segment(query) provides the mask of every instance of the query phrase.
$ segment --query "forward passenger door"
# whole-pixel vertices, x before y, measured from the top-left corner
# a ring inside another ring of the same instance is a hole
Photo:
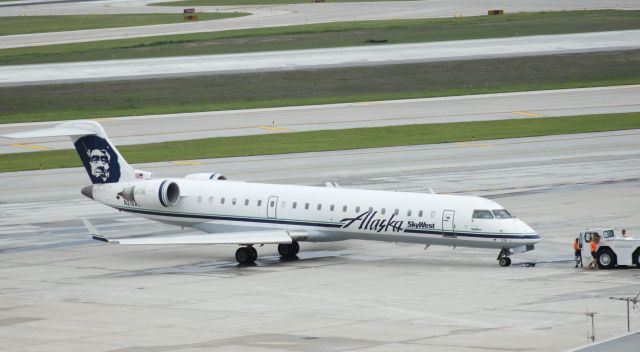
[[[445,235],[452,235],[453,232],[455,232],[455,225],[454,223],[455,211],[451,210],[445,210],[443,211],[442,222],[442,228]]]

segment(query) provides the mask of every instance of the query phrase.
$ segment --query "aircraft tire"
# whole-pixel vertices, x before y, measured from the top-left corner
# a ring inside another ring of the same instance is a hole
[[[238,263],[243,264],[249,264],[254,262],[255,260],[252,254],[250,249],[247,248],[249,247],[240,247],[236,252],[235,256]]]
[[[250,246],[246,248],[249,250],[251,257],[251,262],[255,262],[257,259],[258,255],[257,251],[254,246]]]
[[[299,251],[299,245],[297,241],[294,241],[290,244],[282,244],[278,245],[278,253],[283,257],[289,257],[297,255]]]
[[[297,241],[293,241],[291,245],[290,246],[290,255],[294,256],[298,254],[299,252],[300,247]]]
[[[279,244],[278,247],[278,252],[281,256],[285,257],[289,255],[289,245],[285,244]]]
[[[502,267],[507,267],[511,265],[511,259],[508,257],[503,257],[499,259],[499,265]]]

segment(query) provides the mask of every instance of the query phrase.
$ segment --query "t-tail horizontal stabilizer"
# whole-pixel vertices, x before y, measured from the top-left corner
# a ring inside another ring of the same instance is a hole
[[[87,173],[93,184],[114,183],[125,181],[131,181],[139,179],[149,179],[152,177],[151,173],[134,169],[129,165],[109,139],[101,125],[93,121],[71,121],[60,124],[54,127],[31,131],[15,133],[5,136],[9,138],[33,138],[66,136],[70,137],[79,156],[86,169]]]

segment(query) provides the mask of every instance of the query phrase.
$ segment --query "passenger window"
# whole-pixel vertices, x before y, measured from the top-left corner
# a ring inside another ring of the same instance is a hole
[[[232,199],[232,204],[235,205],[236,205],[237,201],[237,199],[235,198]]]
[[[407,216],[411,216],[412,215],[412,211],[410,210],[407,211]]]
[[[305,209],[308,210],[309,208],[309,203],[305,203]]]
[[[395,209],[394,213],[392,214],[394,215],[398,215],[399,213],[399,209]]]
[[[361,212],[360,211],[360,206],[356,206],[355,211],[357,213]]]
[[[225,204],[225,199],[223,196],[221,199],[221,204]]]
[[[322,208],[322,204],[319,203],[317,206],[317,210],[321,210]]]
[[[260,207],[262,203],[262,200],[258,200],[257,202],[257,206]]]
[[[272,200],[270,203],[270,207],[275,207],[275,201]]]
[[[245,199],[245,204],[244,202],[245,206],[247,206],[249,205],[249,199]]]
[[[345,204],[342,209],[344,213],[345,212],[347,211],[347,207]]]
[[[369,207],[368,211],[369,213],[373,213],[373,208],[371,207]]]
[[[491,211],[487,210],[474,210],[473,215],[473,219],[493,219],[493,216]]]
[[[335,206],[332,204],[330,206],[330,211],[334,211]]]
[[[294,209],[296,209],[297,205],[297,202],[293,202],[292,207]]]
[[[423,210],[420,210],[418,214],[419,217],[423,217]]]
[[[384,208],[381,209],[381,213],[383,216],[386,212],[386,209]]]
[[[609,238],[614,237],[614,233],[613,230],[607,230],[603,232],[603,237],[605,238]]]

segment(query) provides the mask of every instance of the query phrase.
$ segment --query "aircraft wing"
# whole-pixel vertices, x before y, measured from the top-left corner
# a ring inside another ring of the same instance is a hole
[[[205,233],[193,235],[183,235],[179,234],[171,235],[155,235],[110,239],[99,233],[87,220],[83,219],[84,223],[92,237],[95,240],[111,243],[127,245],[155,245],[170,244],[174,245],[187,244],[234,244],[238,245],[261,244],[291,244],[293,240],[290,233],[283,230],[274,230],[239,232],[225,233]]]

